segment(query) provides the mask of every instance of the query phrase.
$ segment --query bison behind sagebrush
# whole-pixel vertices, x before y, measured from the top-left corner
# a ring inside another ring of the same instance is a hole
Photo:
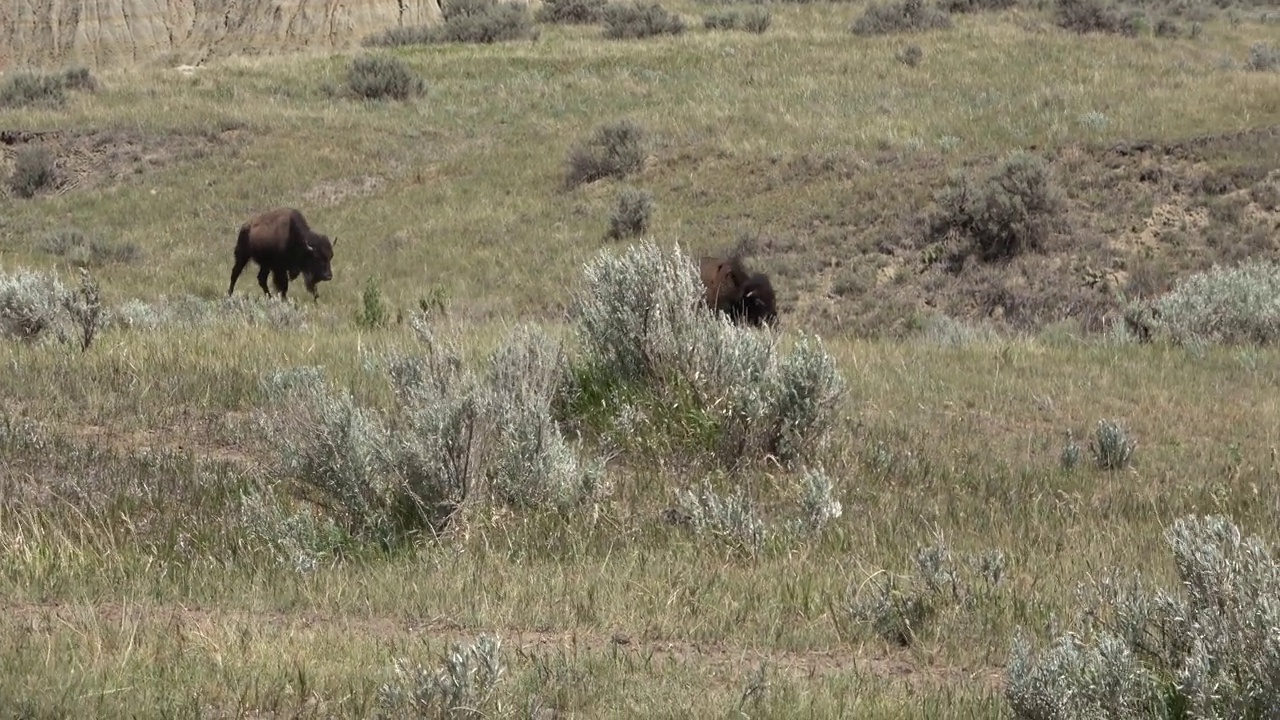
[[[288,281],[302,274],[307,289],[318,302],[317,283],[332,279],[331,262],[336,241],[311,230],[301,212],[296,209],[280,207],[268,210],[256,215],[240,227],[234,254],[235,259],[227,296],[232,294],[238,277],[251,259],[259,266],[258,281],[265,294],[270,295],[266,280],[269,274],[282,299],[287,299]]]
[[[777,324],[777,315],[775,294],[768,276],[762,272],[751,273],[747,271],[740,256],[736,254],[728,258],[703,256],[700,260],[700,274],[704,289],[704,299],[707,307],[725,313],[735,322],[759,326],[765,323],[772,325]]]

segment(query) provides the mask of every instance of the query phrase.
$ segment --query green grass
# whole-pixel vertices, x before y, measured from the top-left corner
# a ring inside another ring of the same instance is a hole
[[[406,103],[365,103],[333,97],[349,56],[225,60],[185,76],[167,68],[100,70],[95,94],[69,94],[64,107],[2,110],[0,128],[128,131],[154,140],[181,136],[205,149],[146,166],[115,158],[120,178],[80,165],[95,186],[8,203],[0,217],[0,268],[57,268],[73,284],[66,260],[41,249],[50,233],[73,225],[108,245],[138,248],[137,258],[92,268],[108,305],[225,295],[236,229],[251,212],[276,203],[299,206],[316,229],[340,240],[318,304],[292,285],[305,328],[239,322],[104,332],[86,354],[55,346],[0,345],[0,695],[34,716],[369,716],[396,656],[433,664],[447,643],[490,631],[502,637],[508,672],[499,689],[500,715],[521,715],[533,703],[575,717],[1009,717],[1000,678],[1016,626],[1046,639],[1049,621],[1072,616],[1076,585],[1115,565],[1169,581],[1174,573],[1159,531],[1186,512],[1225,512],[1246,531],[1275,539],[1280,357],[1275,350],[1124,345],[1053,331],[949,347],[925,340],[855,338],[824,314],[821,274],[833,259],[851,263],[955,168],[1020,148],[1104,147],[1131,139],[1177,140],[1280,124],[1275,77],[1221,67],[1223,54],[1242,60],[1268,27],[1213,19],[1198,39],[1082,37],[1054,29],[1047,12],[956,15],[954,30],[910,35],[927,59],[914,69],[895,60],[904,36],[857,38],[846,30],[865,4],[777,4],[765,35],[704,32],[696,22],[680,37],[607,42],[598,26],[542,26],[539,41],[394,50],[428,81],[424,97]],[[614,497],[592,515],[477,507],[441,542],[388,554],[360,547],[305,572],[261,542],[243,516],[241,493],[289,494],[270,471],[275,450],[252,422],[267,407],[259,378],[279,366],[318,365],[366,404],[387,408],[391,394],[363,362],[371,353],[412,346],[412,331],[394,318],[441,288],[477,359],[516,321],[537,320],[558,333],[583,261],[612,243],[601,236],[618,188],[613,180],[562,190],[567,152],[601,123],[627,117],[643,124],[652,139],[647,166],[630,182],[655,194],[652,236],[700,252],[727,248],[742,230],[791,238],[800,249],[757,252],[751,263],[781,277],[785,344],[798,330],[819,327],[849,387],[833,447],[821,457],[845,511],[824,534],[796,541],[774,534],[754,559],[660,521],[660,511],[707,476],[722,490],[741,486],[771,522],[789,513],[799,474],[763,466],[732,476],[680,458],[613,460]],[[913,553],[942,536],[960,560],[997,549],[1007,557],[1006,579],[968,604],[946,605],[906,649],[846,623],[841,607],[878,572],[908,573]],[[1116,418],[1139,443],[1132,467],[1116,472],[1058,466],[1067,429],[1082,446],[1102,418]],[[385,296],[393,322],[373,330],[356,321],[370,277]],[[755,706],[752,675],[764,663],[767,690]],[[1105,128],[1078,123],[1087,112],[1105,113]],[[259,302],[252,276],[236,289]],[[382,178],[372,190],[352,191],[368,175]],[[1100,178],[1076,179],[1107,196]],[[689,19],[703,8],[674,4]]]

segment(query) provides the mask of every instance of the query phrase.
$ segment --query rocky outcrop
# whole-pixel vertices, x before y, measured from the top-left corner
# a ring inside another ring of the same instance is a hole
[[[346,48],[357,45],[362,37],[399,25],[435,24],[441,17],[438,0],[3,0],[0,4],[0,71],[31,67],[50,68],[78,64],[97,69],[162,59],[176,63],[197,64],[210,58],[231,55],[260,55],[308,49]]]

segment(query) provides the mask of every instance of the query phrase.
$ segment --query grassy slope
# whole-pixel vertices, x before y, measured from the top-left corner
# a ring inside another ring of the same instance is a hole
[[[432,286],[445,287],[478,352],[511,320],[555,318],[583,259],[600,248],[615,184],[558,189],[567,147],[601,121],[630,115],[654,133],[653,158],[636,182],[656,193],[655,236],[699,251],[723,248],[742,230],[781,238],[754,261],[779,275],[790,327],[840,328],[823,304],[832,261],[851,262],[911,213],[952,166],[1027,145],[1056,148],[1229,132],[1280,123],[1276,75],[1222,69],[1220,57],[1242,58],[1267,27],[1212,21],[1197,41],[1077,37],[1056,31],[1037,13],[961,16],[952,32],[862,40],[842,32],[860,4],[775,7],[773,28],[762,37],[691,30],[684,37],[637,42],[601,42],[598,28],[545,28],[539,42],[401,52],[431,83],[427,98],[414,105],[361,105],[328,98],[323,88],[342,79],[344,58],[228,61],[186,78],[170,70],[117,71],[61,111],[6,111],[0,127],[114,130],[130,153],[78,144],[64,159],[86,188],[5,208],[0,265],[54,266],[38,246],[44,233],[71,224],[141,249],[145,260],[98,269],[107,300],[224,292],[235,226],[262,204],[298,204],[318,228],[340,238],[335,273],[306,329],[224,328],[109,333],[84,357],[49,348],[0,347],[6,410],[46,423],[35,445],[7,436],[0,524],[0,592],[5,598],[0,696],[86,714],[263,712],[365,715],[393,656],[432,657],[446,641],[494,630],[506,639],[512,679],[503,700],[518,712],[532,699],[582,717],[731,714],[761,659],[773,666],[765,716],[1001,717],[997,680],[1015,625],[1036,633],[1075,608],[1074,586],[1112,563],[1169,576],[1159,528],[1184,512],[1227,512],[1250,532],[1266,532],[1276,507],[1276,355],[1270,351],[1182,350],[1039,340],[948,348],[913,342],[868,342],[826,333],[851,386],[848,424],[827,466],[841,481],[845,513],[829,535],[743,561],[658,523],[655,512],[695,478],[631,463],[618,471],[619,500],[591,524],[497,515],[473,518],[463,535],[407,558],[362,560],[301,574],[244,550],[230,503],[268,452],[247,431],[246,413],[262,403],[257,378],[275,365],[320,364],[376,403],[383,399],[361,372],[361,352],[407,342],[403,328],[363,333],[352,322],[364,279],[375,276],[394,305],[410,306]],[[907,650],[839,626],[836,607],[875,570],[907,571],[912,552],[941,533],[958,553],[1005,552],[1008,580],[972,607],[947,609]],[[1121,419],[1141,444],[1135,468],[1117,474],[1057,468],[1064,430],[1083,438],[1102,417]],[[768,501],[792,494],[793,476],[752,474],[751,491]],[[921,44],[926,61],[912,70],[892,57],[906,41]],[[1088,111],[1105,113],[1106,127],[1090,129],[1077,120]],[[365,174],[381,178],[370,194],[351,193]]]

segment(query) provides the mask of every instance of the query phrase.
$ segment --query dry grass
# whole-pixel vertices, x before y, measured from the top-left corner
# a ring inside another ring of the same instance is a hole
[[[4,110],[0,129],[123,130],[200,149],[149,162],[81,144],[67,163],[94,183],[7,205],[0,223],[0,267],[63,267],[39,243],[68,222],[107,243],[140,248],[142,260],[95,269],[106,302],[225,294],[236,227],[264,204],[297,204],[316,228],[340,240],[319,304],[301,300],[305,328],[228,322],[147,330],[108,329],[86,354],[55,347],[0,344],[0,597],[0,694],[31,715],[369,716],[395,656],[433,662],[446,643],[491,631],[503,637],[509,673],[499,693],[504,716],[542,706],[573,717],[700,716],[1009,717],[998,687],[1015,626],[1037,633],[1076,608],[1075,585],[1111,565],[1171,576],[1159,530],[1184,512],[1226,512],[1248,532],[1268,535],[1279,506],[1277,351],[1108,344],[1053,327],[1037,335],[948,346],[924,339],[879,342],[826,333],[850,389],[835,447],[822,459],[845,510],[824,535],[795,541],[776,537],[752,560],[662,523],[659,512],[708,473],[694,464],[645,465],[623,456],[610,465],[618,493],[592,517],[479,509],[440,543],[389,555],[367,550],[302,571],[259,546],[241,516],[240,495],[269,486],[270,439],[257,436],[249,416],[264,405],[260,376],[277,366],[318,365],[367,404],[385,407],[390,395],[363,363],[367,354],[412,343],[405,324],[363,331],[355,320],[366,278],[376,278],[395,314],[442,288],[478,359],[514,320],[540,320],[555,331],[583,260],[607,244],[599,232],[617,195],[612,180],[562,190],[563,164],[573,142],[602,122],[630,116],[655,139],[638,183],[662,206],[649,232],[699,252],[727,248],[741,231],[788,237],[805,251],[763,247],[752,262],[783,277],[785,337],[807,327],[832,328],[821,272],[874,242],[884,216],[859,226],[850,199],[881,197],[900,221],[951,168],[1020,147],[1064,148],[1227,132],[1280,124],[1275,76],[1222,68],[1221,56],[1245,57],[1266,26],[1210,21],[1198,40],[1072,36],[1033,11],[956,16],[954,30],[913,35],[929,60],[912,69],[895,60],[902,37],[855,38],[846,30],[864,4],[778,4],[764,36],[687,31],[682,37],[606,42],[596,26],[543,26],[539,42],[395,51],[427,80],[428,93],[415,102],[372,105],[334,98],[347,57],[228,60],[186,75],[163,67],[103,72],[95,95],[71,95],[63,109]],[[942,537],[961,558],[999,549],[1008,558],[1005,581],[970,604],[947,607],[904,649],[842,622],[841,603],[878,571],[907,572],[915,549]],[[1116,473],[1058,465],[1067,429],[1082,444],[1101,418],[1118,418],[1140,444],[1132,467]],[[717,487],[742,486],[770,519],[785,514],[797,491],[795,474],[759,468],[735,477],[709,473]],[[1078,123],[1087,112],[1105,113],[1105,126]],[[834,245],[822,223],[845,223]],[[766,693],[751,677],[765,663]]]

